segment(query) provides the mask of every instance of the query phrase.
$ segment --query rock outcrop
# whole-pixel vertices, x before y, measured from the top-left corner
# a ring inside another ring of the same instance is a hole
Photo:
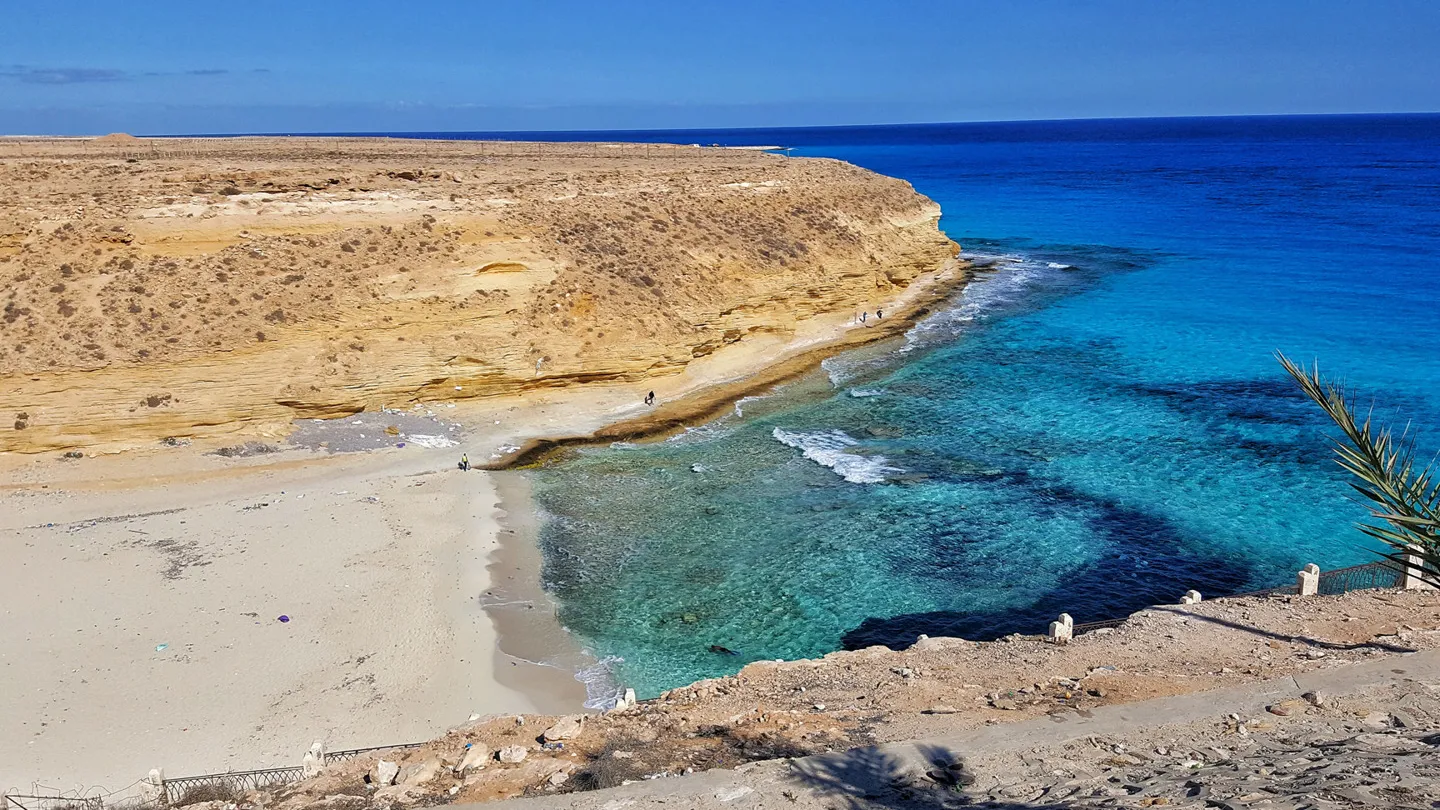
[[[849,314],[890,298],[955,254],[957,247],[937,230],[938,207],[902,182],[832,160],[787,158],[741,150],[582,144],[523,145],[385,140],[236,139],[126,143],[17,141],[0,144],[0,322],[0,450],[32,452],[235,433],[283,433],[295,417],[334,417],[366,409],[668,375],[727,345],[759,336],[787,336],[819,316]]]

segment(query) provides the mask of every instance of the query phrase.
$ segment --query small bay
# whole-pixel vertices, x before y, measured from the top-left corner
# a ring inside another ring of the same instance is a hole
[[[1426,458],[1440,442],[1440,116],[1338,116],[1334,117],[1093,121],[664,133],[566,133],[566,137],[794,146],[794,155],[837,157],[909,181],[944,207],[941,227],[988,270],[907,336],[834,357],[813,373],[668,442],[593,449],[533,473],[548,587],[561,603],[561,621],[614,667],[613,678],[648,695],[764,659],[809,657],[870,644],[906,645],[920,633],[988,639],[1015,632],[1038,633],[1062,610],[1082,621],[1116,617],[1195,589],[1209,596],[1286,583],[1305,562],[1332,569],[1373,558],[1353,524],[1366,516],[1328,455],[1326,421],[1277,367],[1275,349],[1345,377],[1381,419],[1410,424]]]

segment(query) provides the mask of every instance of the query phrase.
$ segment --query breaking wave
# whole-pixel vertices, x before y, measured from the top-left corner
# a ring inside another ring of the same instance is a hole
[[[845,480],[856,484],[883,483],[889,475],[903,473],[901,469],[889,466],[887,457],[876,455],[859,455],[849,451],[859,444],[857,440],[840,430],[808,432],[789,431],[776,427],[772,432],[773,437],[783,444],[801,451],[804,457],[830,469]]]
[[[906,332],[906,344],[898,351],[906,353],[940,341],[951,340],[976,324],[1013,309],[1020,305],[1039,288],[1060,280],[1064,271],[1074,268],[1070,265],[1036,259],[1016,254],[967,254],[962,257],[971,261],[976,268],[988,271],[968,283],[956,298],[952,306],[919,322]]]
[[[618,681],[615,671],[618,664],[623,663],[624,659],[617,656],[607,656],[586,667],[578,669],[575,674],[575,679],[585,685],[587,697],[583,705],[586,709],[603,710],[613,708],[618,700],[624,693],[624,686]]]

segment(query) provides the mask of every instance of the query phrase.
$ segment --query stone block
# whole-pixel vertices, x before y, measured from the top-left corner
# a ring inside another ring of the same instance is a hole
[[[371,774],[373,784],[379,787],[386,787],[394,784],[399,774],[400,768],[397,763],[381,759],[377,762]]]

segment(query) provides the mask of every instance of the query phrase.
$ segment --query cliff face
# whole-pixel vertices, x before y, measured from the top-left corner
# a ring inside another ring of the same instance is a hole
[[[938,207],[905,184],[837,161],[785,158],[738,150],[574,144],[526,145],[375,140],[239,139],[118,144],[24,141],[0,145],[0,354],[0,450],[27,452],[283,428],[294,418],[338,416],[369,408],[669,374],[727,344],[758,334],[787,335],[816,314],[852,312],[888,298],[953,255],[957,247],[937,230]]]

